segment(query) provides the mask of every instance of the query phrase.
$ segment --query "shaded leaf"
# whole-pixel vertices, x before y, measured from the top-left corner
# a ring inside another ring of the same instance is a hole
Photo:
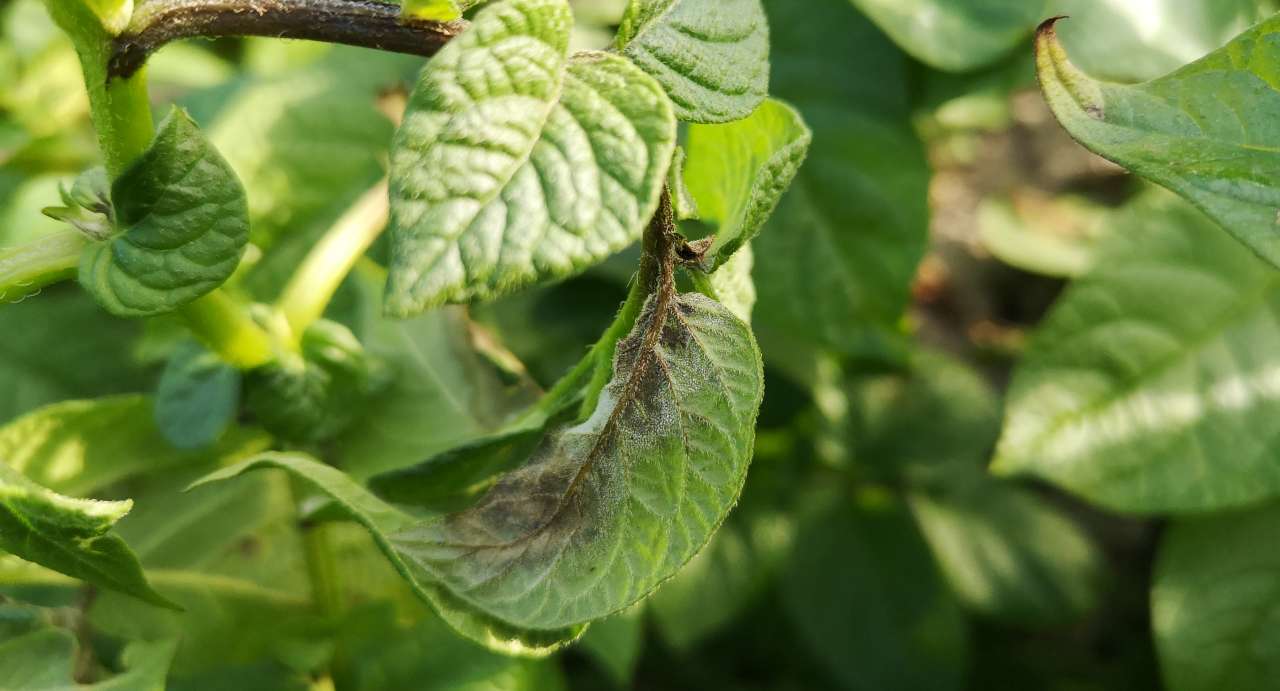
[[[1074,138],[1095,152],[1183,196],[1266,260],[1280,267],[1280,189],[1275,182],[1280,176],[1280,135],[1270,127],[1271,115],[1280,105],[1275,73],[1271,70],[1270,44],[1280,25],[1280,17],[1265,21],[1206,57],[1167,76],[1143,84],[1124,86],[1095,81],[1074,66],[1057,39],[1053,21],[1043,24],[1037,42],[1037,63],[1042,89],[1057,118]]]
[[[235,173],[185,112],[175,108],[161,125],[152,147],[113,182],[112,193],[118,233],[113,239],[93,245],[82,254],[79,280],[108,312],[121,316],[151,316],[168,312],[201,297],[226,281],[237,267],[248,240],[249,224],[245,193]]]
[[[73,677],[73,669],[76,659],[76,641],[70,632],[54,629],[44,629],[0,643],[0,689],[22,691],[164,691],[166,677],[175,647],[174,641],[134,643],[127,647],[121,657],[126,671],[105,681],[84,685],[76,683]]]
[[[644,629],[643,608],[638,605],[623,612],[596,622],[585,634],[580,642],[581,649],[593,658],[619,688],[629,688],[632,684],[634,674],[643,647]]]
[[[805,642],[843,687],[860,691],[924,691],[962,689],[966,667],[967,648],[964,621],[909,514],[890,496],[861,497],[858,503],[830,503],[810,516],[799,532],[782,587],[786,608]]]
[[[1044,18],[1045,0],[851,0],[854,4],[872,19],[907,52],[931,66],[950,71],[966,71],[981,67],[1005,55],[1030,35],[1035,24]]]
[[[917,494],[910,498],[910,506],[944,573],[963,605],[980,614],[1022,625],[1041,626],[1069,623],[1085,615],[1098,603],[1103,557],[1086,534],[1068,518],[1031,492],[1001,482],[969,481],[935,495]]]
[[[1183,521],[1175,524],[1165,535],[1157,561],[1152,596],[1152,624],[1164,678],[1170,691],[1216,691],[1220,689],[1259,691],[1272,687],[1280,668],[1280,656],[1274,643],[1280,633],[1280,556],[1268,546],[1280,527],[1280,508],[1271,506],[1257,509]]]
[[[1036,475],[1109,508],[1132,512],[1198,511],[1239,506],[1275,496],[1280,490],[1276,445],[1270,422],[1280,411],[1280,350],[1270,344],[1280,344],[1280,274],[1212,226],[1200,213],[1169,196],[1154,194],[1141,198],[1117,224],[1096,268],[1069,288],[1034,335],[1010,387],[1004,431],[993,468],[998,472]]]
[[[898,324],[909,298],[909,286],[926,244],[928,212],[926,203],[929,174],[920,141],[904,123],[908,119],[906,58],[844,0],[811,0],[805,6],[805,21],[792,21],[793,2],[766,0],[766,7],[773,18],[773,80],[775,92],[798,108],[815,135],[809,158],[756,242],[755,282],[760,296],[755,322],[762,328],[851,355],[893,359],[900,355]],[[829,63],[849,66],[833,74]]]
[[[160,431],[171,444],[182,449],[194,449],[204,447],[216,441],[233,421],[239,406],[241,379],[239,371],[196,342],[187,340],[172,354],[161,377],[155,399],[155,421]]]
[[[634,242],[656,207],[675,142],[675,118],[660,87],[625,58],[599,52],[566,56],[571,15],[563,0],[511,0],[482,9],[469,29],[446,46],[423,71],[393,145],[391,188],[392,259],[386,303],[387,314],[404,317],[443,303],[492,298],[539,281],[570,276]]]
[[[769,25],[759,0],[720,0],[716,2],[697,0],[631,0],[616,38],[616,48],[661,83],[675,105],[677,117],[683,121],[703,123],[722,123],[748,117],[765,98],[769,89]]]

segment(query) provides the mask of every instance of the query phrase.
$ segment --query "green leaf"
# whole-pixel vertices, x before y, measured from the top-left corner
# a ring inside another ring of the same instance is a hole
[[[899,45],[914,57],[938,69],[959,72],[979,68],[1004,56],[1031,34],[1036,23],[1044,18],[1045,0],[852,0],[853,4],[879,25]]]
[[[488,644],[536,634],[549,642],[571,639],[583,624],[621,610],[641,599],[677,570],[703,546],[737,499],[751,454],[755,418],[762,395],[761,364],[749,329],[722,307],[698,294],[651,298],[630,336],[618,345],[614,374],[591,418],[548,436],[525,465],[501,478],[476,506],[460,513],[416,521],[382,503],[338,471],[293,457],[271,456],[210,476],[218,480],[260,464],[285,466],[324,489],[372,531],[399,570],[464,634]]]
[[[136,557],[123,540],[111,532],[111,527],[131,509],[132,501],[99,501],[66,497],[41,487],[6,465],[0,465],[0,548],[20,558],[102,587],[120,591],[161,607],[176,607],[172,603],[154,591],[147,582]]]
[[[966,670],[967,645],[964,621],[908,512],[890,496],[876,495],[829,505],[811,515],[799,532],[782,587],[783,601],[802,638],[843,687],[857,691],[946,691],[962,689]]]
[[[651,299],[628,338],[618,344],[613,376],[589,420],[548,436],[526,465],[502,478],[474,508],[403,531],[394,543],[418,569],[489,615],[530,629],[551,629],[585,623],[620,610],[641,599],[690,559],[709,539],[738,498],[750,459],[755,420],[762,394],[762,374],[751,331],[723,307],[696,293]]]
[[[241,379],[239,371],[196,342],[187,340],[173,353],[161,377],[156,395],[154,418],[161,433],[174,446],[181,449],[198,449],[214,443],[233,421],[239,406]]]
[[[193,465],[214,459],[229,460],[261,450],[267,441],[260,433],[240,429],[226,435],[220,444],[200,452],[182,451],[170,446],[153,423],[154,411],[150,398],[139,395],[123,395],[98,399],[57,403],[36,410],[0,428],[0,465],[7,465],[38,484],[54,491],[75,496],[87,495],[135,474]]]
[[[913,482],[945,483],[958,473],[964,475],[981,470],[989,458],[1000,432],[1000,411],[998,402],[989,384],[975,371],[958,360],[938,352],[920,349],[911,355],[906,372],[887,374],[856,374],[850,377],[846,389],[848,396],[848,420],[843,423],[854,460],[887,482],[899,482],[906,478]]]
[[[570,276],[634,242],[655,210],[675,144],[675,119],[660,86],[623,57],[601,53],[584,53],[566,58],[571,15],[563,0],[511,0],[482,9],[470,28],[440,51],[421,75],[393,144],[391,187],[392,262],[386,301],[387,314],[404,317],[444,303],[493,298],[543,280]]]
[[[334,442],[334,463],[360,480],[414,465],[478,439],[499,428],[504,419],[528,401],[529,393],[523,385],[510,386],[500,379],[499,373],[477,356],[465,312],[460,308],[444,308],[407,320],[391,320],[382,316],[381,301],[385,274],[362,265],[356,273],[362,299],[356,329],[370,356],[384,363],[392,383],[369,402],[369,410]]]
[[[138,323],[110,317],[76,286],[47,288],[40,297],[0,308],[0,380],[0,422],[7,422],[19,415],[43,405],[72,398],[114,394],[140,390],[149,380],[149,374],[131,356],[131,345],[142,332]],[[62,330],[49,328],[49,324],[75,324],[77,331],[74,338],[68,338]]]
[[[724,123],[747,117],[760,105],[769,92],[769,24],[759,0],[631,0],[616,38],[616,48],[660,82],[675,105],[677,117],[682,121],[704,123]]]
[[[433,21],[453,21],[461,18],[464,11],[477,4],[483,0],[405,0],[402,4],[402,15],[420,20]]]
[[[421,598],[429,603],[448,624],[461,634],[493,650],[507,654],[537,657],[544,656],[577,639],[586,627],[579,626],[555,630],[534,631],[522,629],[473,611],[454,595],[427,579],[419,578],[417,571],[409,565],[393,543],[396,534],[414,524],[418,520],[378,498],[341,471],[300,453],[286,454],[265,454],[240,464],[213,473],[198,481],[193,487],[232,478],[254,469],[272,467],[287,470],[330,497],[358,523],[367,529],[381,551]]]
[[[812,0],[805,5],[805,21],[794,20],[794,2],[767,0],[766,6],[773,20],[774,91],[798,108],[815,135],[811,153],[765,229],[755,241],[756,263],[753,276],[760,295],[755,320],[761,328],[851,355],[881,358],[899,356],[898,325],[908,301],[911,280],[924,251],[928,226],[927,190],[930,177],[921,144],[908,125],[906,58],[844,0]],[[832,72],[829,63],[852,66]]]
[[[1280,656],[1274,644],[1280,628],[1280,556],[1268,546],[1280,527],[1280,507],[1269,507],[1177,522],[1165,535],[1157,560],[1151,599],[1153,628],[1163,676],[1170,691],[1217,691],[1221,689],[1260,691],[1271,688],[1280,670]]]
[[[684,173],[684,181],[696,204],[700,220],[715,225],[715,240],[707,256],[713,267],[721,264],[757,235],[772,213],[806,157],[812,136],[799,113],[784,103],[769,98],[746,119],[723,125],[693,125],[689,127],[686,145],[688,160]]]
[[[717,299],[736,316],[749,325],[757,298],[757,294],[752,274],[755,262],[753,248],[748,244],[736,251],[709,279]]]
[[[209,143],[189,116],[176,107],[161,125],[152,147],[113,183],[112,194],[119,234],[86,250],[81,259],[80,282],[108,312],[121,316],[152,316],[168,312],[201,297],[226,281],[237,267],[248,240],[249,224],[244,191],[233,170]]]
[[[1165,77],[1139,85],[1125,86],[1095,81],[1074,66],[1057,39],[1053,21],[1042,26],[1037,42],[1037,64],[1043,91],[1055,115],[1072,136],[1089,149],[1187,198],[1226,230],[1272,264],[1280,267],[1280,224],[1276,223],[1280,200],[1280,159],[1274,152],[1280,145],[1280,135],[1268,128],[1280,100],[1267,51],[1273,37],[1280,29],[1280,17],[1273,17],[1235,39],[1225,47]]]
[[[1153,193],[1139,200],[1117,223],[1095,269],[1070,288],[1035,333],[1012,381],[1003,435],[993,468],[999,473],[1036,475],[1108,508],[1130,512],[1202,511],[1245,505],[1280,494],[1272,421],[1280,412],[1277,350],[1280,346],[1280,274],[1212,226],[1201,214],[1171,197]]]
[[[108,680],[86,685],[76,683],[73,676],[76,662],[76,640],[70,632],[49,628],[22,636],[0,643],[0,689],[19,691],[165,691],[166,677],[176,644],[173,640],[131,644],[123,651],[122,662],[127,671]]]
[[[357,417],[364,413],[364,404],[382,385],[379,368],[367,355],[358,339],[344,325],[322,319],[311,325],[303,335],[300,353],[281,354],[274,362],[247,373],[245,405],[269,432],[294,443],[310,443],[330,440],[345,431]]]
[[[915,494],[910,497],[910,506],[943,571],[963,606],[979,614],[1019,625],[1037,627],[1072,623],[1098,605],[1103,557],[1085,533],[1070,520],[1034,494],[1015,486],[979,479],[956,484],[937,495]]]
[[[743,516],[741,506],[717,532],[710,543],[646,602],[664,640],[676,650],[688,653],[698,644],[732,623],[771,583],[789,546],[794,527],[789,518],[772,512]]]
[[[644,630],[643,607],[638,605],[623,612],[595,623],[584,635],[580,643],[582,650],[592,656],[618,688],[630,688],[644,643]]]
[[[1265,16],[1275,9],[1258,0],[1150,0],[1141,4],[1125,0],[1051,0],[1051,14],[1069,15],[1073,21],[1063,25],[1061,35],[1064,44],[1084,72],[1115,82],[1130,83],[1148,80],[1166,74],[1215,50]]]

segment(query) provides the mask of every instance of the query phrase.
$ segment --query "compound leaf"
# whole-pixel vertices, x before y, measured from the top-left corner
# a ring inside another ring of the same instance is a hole
[[[673,102],[680,120],[701,123],[722,123],[748,117],[767,96],[769,85],[769,26],[760,0],[631,0],[616,38],[616,47],[662,84]]]
[[[67,497],[41,487],[6,465],[0,464],[0,549],[23,559],[102,587],[120,591],[161,607],[175,607],[169,601],[154,591],[147,582],[137,558],[121,538],[110,531],[112,526],[130,510],[132,501],[100,501]]]
[[[1032,474],[1112,509],[1133,512],[1205,511],[1246,505],[1280,494],[1280,471],[1273,421],[1280,412],[1280,274],[1227,236],[1216,231],[1203,215],[1169,195],[1156,194],[1139,199],[1117,226],[1096,267],[1067,291],[1032,338],[1011,385],[1004,428],[994,467],[997,472]]]
[[[391,204],[392,261],[385,307],[390,316],[410,316],[443,303],[492,298],[539,281],[569,276],[634,242],[656,207],[675,144],[675,116],[659,85],[624,58],[599,52],[566,56],[571,17],[564,0],[512,0],[483,9],[467,32],[445,46],[422,73],[392,147]]]
[[[1096,81],[1074,67],[1057,38],[1053,20],[1042,25],[1037,42],[1037,65],[1044,94],[1058,119],[1074,138],[1091,150],[1187,198],[1239,240],[1274,265],[1280,266],[1280,133],[1272,126],[1274,114],[1280,106],[1280,78],[1275,71],[1275,38],[1280,29],[1280,17],[1272,17],[1230,42],[1227,46],[1167,76],[1132,87]]]
[[[716,225],[716,237],[707,257],[715,266],[720,265],[759,233],[797,173],[807,154],[812,135],[799,113],[785,103],[769,98],[746,119],[723,125],[693,125],[689,127],[686,145],[688,160],[684,170],[684,182],[696,205],[700,220]]]
[[[248,241],[249,225],[245,193],[234,172],[185,112],[175,108],[161,125],[152,147],[113,183],[112,194],[118,232],[113,238],[93,245],[82,254],[79,278],[82,284],[108,312],[121,316],[151,316],[168,312],[201,297],[226,281],[237,267]]]

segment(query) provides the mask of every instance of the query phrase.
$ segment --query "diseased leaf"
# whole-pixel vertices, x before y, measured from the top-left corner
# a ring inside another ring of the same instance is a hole
[[[1075,67],[1058,41],[1053,20],[1042,25],[1037,42],[1037,66],[1044,95],[1058,119],[1073,137],[1091,150],[1187,198],[1221,226],[1272,264],[1280,267],[1280,159],[1280,133],[1271,127],[1272,115],[1280,106],[1280,84],[1273,69],[1272,42],[1280,27],[1280,17],[1273,17],[1234,39],[1227,46],[1167,76],[1143,84],[1127,86],[1095,81]]]
[[[858,503],[831,503],[810,515],[798,535],[782,587],[783,601],[802,638],[843,687],[857,691],[949,691],[963,688],[967,654],[966,630],[963,619],[908,512],[891,497],[881,496],[859,498]]]
[[[688,160],[684,172],[684,181],[696,205],[699,220],[715,225],[715,240],[707,256],[713,267],[722,264],[760,232],[805,159],[812,136],[798,112],[779,100],[767,99],[747,119],[724,125],[693,125],[689,127],[686,145]]]
[[[1098,266],[1069,289],[1036,332],[1012,380],[1003,434],[993,468],[998,473],[1036,475],[1113,510],[1148,513],[1214,510],[1251,504],[1280,494],[1280,465],[1271,422],[1280,412],[1280,274],[1225,235],[1217,232],[1203,215],[1168,195],[1153,194],[1137,200],[1102,251]]]
[[[1033,26],[1044,17],[1045,0],[852,0],[853,4],[874,21],[908,53],[933,67],[956,72],[972,70],[992,62],[1008,53],[1032,33]]]
[[[634,242],[656,206],[675,143],[675,119],[660,86],[623,57],[601,53],[581,53],[568,60],[566,55],[571,16],[564,0],[511,0],[482,9],[469,29],[442,49],[423,71],[392,148],[391,209],[392,260],[385,305],[388,315],[407,317],[439,304],[493,298],[536,282],[569,276]]]
[[[408,564],[392,542],[395,534],[412,526],[420,520],[378,498],[341,471],[300,453],[262,455],[238,465],[215,472],[198,481],[193,487],[232,478],[258,468],[280,468],[290,472],[330,497],[358,523],[366,528],[386,557],[420,597],[430,603],[444,620],[459,633],[493,650],[508,654],[538,657],[547,655],[580,637],[586,626],[540,631],[525,630],[474,611],[452,594],[429,580],[417,577],[420,573]]]
[[[546,643],[573,639],[583,624],[626,608],[673,574],[704,545],[738,498],[751,454],[755,418],[763,392],[761,365],[750,330],[723,307],[698,294],[651,298],[630,336],[618,344],[613,376],[590,419],[547,436],[525,466],[503,476],[475,507],[445,517],[414,520],[378,500],[336,470],[294,457],[269,456],[213,475],[210,479],[226,478],[256,465],[279,465],[300,474],[334,497],[374,534],[399,570],[464,634],[490,645],[537,635]]]
[[[79,277],[81,283],[108,312],[121,316],[151,316],[169,312],[202,296],[222,284],[235,271],[248,241],[249,223],[244,191],[234,172],[184,112],[175,108],[161,125],[153,145],[113,183],[112,193],[118,233],[113,239],[93,245],[82,254]]]
[[[411,563],[472,606],[516,626],[549,630],[589,622],[635,603],[683,565],[708,541],[738,497],[750,459],[755,417],[762,397],[762,376],[755,344],[748,328],[723,307],[696,293],[669,298],[652,297],[631,335],[618,344],[613,376],[590,419],[549,436],[524,466],[503,477],[474,508],[400,532],[393,541]]]
[[[1157,561],[1151,598],[1153,630],[1164,679],[1170,691],[1263,691],[1272,687],[1280,671],[1280,653],[1275,645],[1280,629],[1280,554],[1268,547],[1280,528],[1280,507],[1273,506],[1177,522],[1165,535]]]
[[[1049,626],[1070,623],[1086,614],[1099,602],[1103,557],[1086,534],[1069,519],[1027,491],[1004,483],[980,480],[958,483],[935,495],[918,493],[910,497],[910,506],[941,568],[963,606],[979,614],[1025,626]]]
[[[787,0],[765,0],[773,23],[773,80],[775,92],[800,110],[815,136],[810,156],[756,242],[754,278],[759,294],[755,322],[763,329],[853,356],[892,360],[901,356],[899,323],[908,302],[910,281],[924,252],[928,226],[927,190],[930,177],[922,146],[908,125],[907,60],[845,0],[811,0],[804,5],[804,21],[794,21],[795,4]],[[833,73],[828,63],[850,66]],[[822,60],[813,48],[823,46]]]
[[[631,0],[616,38],[616,48],[660,82],[675,105],[677,117],[684,122],[721,123],[748,117],[765,98],[769,90],[769,25],[759,0]]]
[[[154,417],[161,434],[174,446],[181,449],[195,449],[207,446],[215,442],[232,422],[239,408],[241,385],[240,372],[195,341],[189,341],[182,344],[172,355],[161,377],[156,395]]]
[[[240,429],[226,435],[220,444],[200,452],[177,450],[167,443],[153,422],[154,410],[151,398],[139,395],[123,395],[99,399],[61,402],[38,409],[0,428],[0,465],[7,465],[39,485],[54,491],[75,496],[87,495],[134,474],[196,464],[215,459],[231,460],[260,450],[269,442],[261,433]]]
[[[99,501],[66,497],[39,486],[8,466],[0,464],[0,549],[21,558],[102,587],[121,591],[158,606],[175,607],[172,603],[154,591],[147,582],[136,557],[122,539],[110,531],[112,526],[130,510],[132,501]]]

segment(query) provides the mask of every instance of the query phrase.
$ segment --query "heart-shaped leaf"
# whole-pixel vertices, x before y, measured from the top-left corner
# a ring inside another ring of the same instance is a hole
[[[492,298],[539,281],[567,277],[633,243],[655,209],[675,143],[675,122],[670,103],[659,85],[623,57],[591,52],[566,58],[571,16],[564,0],[511,0],[485,8],[467,31],[446,46],[423,71],[393,144],[391,186],[392,261],[385,307],[390,316],[409,316],[443,303]]]
[[[684,122],[721,123],[744,118],[751,114],[767,95],[769,86],[769,36],[768,23],[760,0],[632,0],[623,18],[616,40],[616,47],[661,83],[675,104],[677,116]]]
[[[1043,92],[1057,118],[1074,138],[1096,153],[1182,195],[1269,262],[1280,267],[1280,132],[1271,126],[1280,102],[1268,49],[1280,32],[1280,17],[1272,17],[1230,42],[1227,46],[1167,76],[1141,84],[1129,86],[1095,81],[1074,66],[1056,36],[1054,20],[1042,25],[1037,42],[1037,65]]]
[[[112,184],[112,195],[118,232],[113,238],[93,245],[82,254],[79,281],[111,313],[122,316],[150,316],[168,312],[201,297],[226,281],[237,267],[248,240],[249,224],[245,193],[235,173],[183,111],[175,108],[161,125],[153,146]]]

